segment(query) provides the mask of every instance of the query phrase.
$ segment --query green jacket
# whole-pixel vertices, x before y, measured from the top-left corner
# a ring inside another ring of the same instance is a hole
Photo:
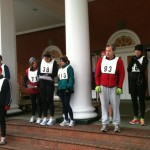
[[[74,71],[71,65],[66,64],[60,68],[58,72],[58,79],[59,77],[58,84],[58,90],[67,90],[71,92],[74,92],[74,85],[75,81],[74,76]],[[59,72],[61,69],[65,69],[67,66],[67,71],[68,79],[61,79],[59,76]]]

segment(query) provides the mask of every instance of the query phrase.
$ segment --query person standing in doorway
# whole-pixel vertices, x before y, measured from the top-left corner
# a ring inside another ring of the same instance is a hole
[[[69,61],[67,56],[64,56],[60,58],[60,65],[61,67],[58,72],[58,79],[59,77],[58,85],[59,95],[63,105],[63,112],[65,116],[65,117],[62,123],[60,123],[60,126],[64,126],[68,125],[68,126],[72,127],[76,124],[75,123],[73,116],[73,112],[72,109],[70,105],[71,94],[74,93],[74,85],[75,81],[74,76],[74,71],[71,65],[70,66],[70,61]],[[70,123],[68,117],[68,116],[68,112],[70,117]]]
[[[143,45],[140,44],[135,46],[134,55],[133,57],[132,57],[127,69],[129,74],[129,78],[130,92],[132,100],[133,109],[134,117],[129,123],[133,125],[136,124],[145,125],[144,117],[145,115],[145,95],[147,84],[146,78],[145,75],[145,71],[147,67],[148,63],[147,56],[146,58],[143,54]],[[139,108],[137,100],[137,98],[139,98],[140,110],[140,119],[139,116]]]
[[[2,73],[3,77],[9,80],[10,80],[10,74],[9,67],[5,64],[2,63],[2,56],[0,54],[0,65],[2,68]]]
[[[109,119],[108,114],[109,103],[111,104],[113,112],[113,118],[112,122],[114,126],[114,132],[121,132],[120,127],[120,113],[119,109],[120,103],[120,94],[122,94],[122,87],[124,79],[125,74],[123,61],[122,60],[121,58],[115,56],[115,46],[112,44],[106,46],[106,55],[100,58],[99,59],[96,66],[96,89],[95,87],[96,92],[100,92],[101,107],[102,113],[102,125],[101,132],[107,132],[108,130]]]
[[[23,86],[28,89],[28,90],[30,94],[31,103],[32,107],[32,115],[29,122],[32,123],[34,123],[36,121],[37,124],[40,124],[41,122],[42,109],[40,96],[39,91],[38,83],[37,70],[37,60],[33,57],[32,56],[29,60],[29,64],[30,66],[26,71],[26,73],[23,80]],[[36,112],[38,106],[38,116],[37,121],[35,116],[36,114]]]
[[[2,67],[0,67],[0,118],[1,132],[1,136],[0,145],[2,145],[6,144],[6,120],[5,122],[6,115],[6,111],[10,109],[11,98],[10,85],[9,80],[3,77],[2,72]]]
[[[38,67],[39,87],[40,85],[40,94],[42,101],[42,106],[44,113],[44,117],[40,125],[47,125],[51,126],[55,124],[56,120],[54,117],[55,108],[54,103],[54,78],[57,76],[58,68],[57,62],[53,59],[52,60],[51,55],[49,51],[45,51],[47,52],[44,52],[43,57]],[[47,122],[48,107],[50,110],[50,117],[48,121]]]

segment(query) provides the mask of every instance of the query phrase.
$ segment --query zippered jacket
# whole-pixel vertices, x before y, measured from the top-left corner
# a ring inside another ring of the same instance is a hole
[[[114,74],[104,73],[103,73],[101,69],[102,65],[102,63],[103,59],[107,59],[109,64],[109,61],[111,61],[117,57],[115,55],[114,58],[112,60],[108,60],[108,58],[104,57],[99,58],[99,59],[96,65],[96,78],[95,83],[96,81],[96,86],[102,85],[103,86],[111,88],[111,87],[115,87],[115,86],[119,88],[122,88],[125,74],[124,67],[124,65],[122,59],[119,57],[116,64],[116,69]]]

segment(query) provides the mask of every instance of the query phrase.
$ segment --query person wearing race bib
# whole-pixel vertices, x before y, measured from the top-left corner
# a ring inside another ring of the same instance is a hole
[[[147,84],[145,73],[146,68],[147,68],[148,63],[147,56],[146,58],[143,54],[143,45],[140,44],[135,46],[134,55],[133,57],[132,57],[127,69],[128,71],[129,76],[130,94],[131,94],[134,117],[133,120],[132,119],[129,123],[133,125],[136,124],[145,125],[144,117],[145,115],[145,95]],[[140,116],[138,116],[139,112],[139,108],[137,100],[137,96],[139,98],[140,112]]]
[[[6,115],[6,111],[10,109],[11,98],[10,85],[9,80],[3,77],[2,72],[2,67],[0,67],[0,120],[1,132],[1,136],[0,145],[6,144],[6,138],[5,140],[6,132],[6,120],[5,122]]]
[[[125,74],[123,61],[122,60],[121,58],[115,56],[115,46],[112,44],[106,46],[106,55],[100,58],[99,59],[96,65],[96,81],[95,79],[96,87],[95,89],[97,93],[98,91],[100,95],[101,104],[102,116],[102,125],[101,132],[107,132],[108,130],[109,118],[108,113],[109,103],[111,104],[113,112],[113,118],[112,122],[114,126],[114,132],[121,132],[120,127],[120,113],[119,109],[120,103],[120,94],[122,94],[122,88]]]
[[[74,93],[74,85],[75,81],[74,76],[74,71],[71,65],[70,66],[70,61],[69,61],[67,56],[64,56],[60,58],[60,64],[61,68],[58,71],[58,79],[59,77],[58,85],[59,95],[61,99],[63,107],[63,112],[65,116],[65,117],[62,123],[60,123],[60,126],[67,126],[65,125],[72,127],[76,124],[75,123],[73,116],[73,112],[72,109],[70,105],[71,94]],[[68,113],[69,113],[70,118],[70,122],[68,118]]]
[[[42,110],[41,101],[39,93],[38,85],[37,68],[37,60],[33,57],[32,56],[29,60],[30,67],[27,70],[26,68],[26,73],[23,80],[23,83],[22,83],[25,88],[27,88],[30,94],[31,103],[32,107],[32,115],[29,122],[32,123],[34,123],[36,121],[37,124],[40,124],[41,120]],[[38,106],[38,116],[37,121],[35,116],[36,112]]]
[[[57,62],[53,59],[52,60],[51,55],[49,51],[47,51],[43,53],[43,57],[40,63],[39,62],[38,71],[39,82],[40,90],[40,94],[42,101],[42,106],[44,113],[44,117],[40,125],[47,125],[51,126],[55,124],[56,123],[56,119],[54,117],[55,108],[54,103],[54,88],[55,90],[54,83],[54,78],[57,76],[58,68]],[[48,121],[47,122],[48,108],[50,109],[50,117]]]

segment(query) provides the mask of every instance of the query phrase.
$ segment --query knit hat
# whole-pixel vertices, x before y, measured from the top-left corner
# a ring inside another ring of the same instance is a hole
[[[43,53],[43,57],[47,57],[51,58],[51,55],[49,51],[47,51]]]
[[[60,57],[60,60],[64,62],[64,63],[68,63],[68,61],[69,61],[67,56],[62,56],[64,57]]]
[[[35,61],[37,60],[33,57],[32,56],[29,60],[30,65],[31,64]]]
[[[142,51],[143,51],[143,45],[141,44],[139,44],[135,46],[135,50]]]

